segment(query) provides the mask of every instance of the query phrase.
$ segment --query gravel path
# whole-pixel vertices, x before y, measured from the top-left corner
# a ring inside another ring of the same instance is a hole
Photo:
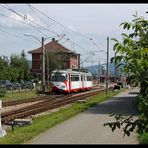
[[[109,100],[105,101],[104,102],[93,107],[86,111],[59,124],[50,129],[34,138],[34,139],[28,142],[27,144],[138,144],[138,141],[136,137],[136,133],[131,133],[130,137],[127,136],[123,137],[123,132],[120,130],[115,130],[113,133],[109,127],[104,127],[103,124],[110,121],[113,121],[113,118],[109,117],[109,114],[114,112],[115,113],[123,113],[129,115],[133,114],[136,119],[138,114],[132,103],[132,101],[135,97],[137,95],[138,89],[132,89],[134,90],[129,90],[125,92],[123,92]]]

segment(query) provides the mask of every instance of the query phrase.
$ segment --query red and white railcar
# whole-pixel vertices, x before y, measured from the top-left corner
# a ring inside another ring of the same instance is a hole
[[[51,76],[51,82],[52,92],[63,92],[67,93],[74,92],[83,91],[92,89],[92,74],[89,72],[83,72],[75,71],[70,69],[67,69],[63,70],[56,70],[52,71]]]

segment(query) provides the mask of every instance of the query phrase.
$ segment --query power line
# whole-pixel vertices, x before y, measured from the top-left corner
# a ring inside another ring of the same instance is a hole
[[[78,32],[74,31],[70,29],[64,25],[51,18],[36,8],[30,5],[29,5],[32,10],[34,9],[40,13],[45,16],[49,19],[53,21],[63,27],[71,31],[72,32],[73,32],[86,38],[93,42],[93,46],[94,45],[98,48],[100,48],[94,41],[93,39],[89,37]],[[22,18],[24,19],[22,20],[28,21],[35,24],[35,25],[40,26],[40,27],[45,29],[49,31],[50,30],[46,28],[37,23],[36,23],[33,21],[27,18],[28,17],[24,15],[24,16],[14,10],[10,8],[5,4],[7,7],[3,6],[1,6],[16,14]],[[76,45],[83,49],[86,49],[84,48],[78,44],[69,39],[68,40],[72,42]],[[40,32],[40,33],[44,34],[34,26],[32,24],[28,24],[30,25]],[[55,31],[53,32],[57,34]]]
[[[90,40],[90,37],[89,37],[78,32],[72,30],[61,23],[60,23],[57,21],[48,16],[44,13],[42,12],[38,9],[31,5],[29,6],[31,7],[40,13],[45,16],[49,19],[53,21],[63,27],[71,31],[72,32],[73,32],[80,35],[81,36],[82,36]]]
[[[30,25],[39,32],[43,35],[45,36],[47,36],[43,33],[33,25],[32,24],[28,24],[17,20],[10,17],[2,14],[2,15],[14,20],[22,23],[28,25]],[[25,20],[23,15],[20,14],[13,10],[9,8],[6,8],[6,7],[1,5],[1,6],[7,9],[16,14]]]
[[[12,9],[7,6],[8,7],[6,7],[2,5],[0,5],[1,6],[10,11],[14,13],[20,17],[24,19],[22,20],[29,21],[31,23],[32,23],[42,28],[43,29],[44,29],[50,32],[55,34],[55,32],[51,31],[43,26],[37,23],[36,23],[33,21],[27,18],[27,17],[25,14],[24,16]],[[30,25],[35,27],[37,27],[31,24]],[[40,32],[41,34],[41,31],[37,30]],[[6,4],[5,3],[5,5],[6,5]],[[43,34],[44,33],[42,33],[42,34]]]
[[[98,46],[94,41],[92,38],[91,39],[93,43],[93,45],[94,45],[98,48],[105,52],[107,51],[105,51]]]
[[[29,24],[16,19],[3,14],[0,14],[0,15],[8,18],[14,20],[12,21],[16,21],[23,24],[28,25],[30,28],[31,26],[29,25],[33,25],[31,24]],[[61,35],[57,35],[55,36],[49,37],[45,35],[47,39],[48,38],[54,38],[58,36],[59,37],[61,37]],[[35,29],[37,29],[36,27]],[[33,27],[34,26],[32,26],[32,27]]]
[[[69,41],[76,45],[80,48],[85,50],[89,50],[83,47],[77,43],[73,41],[69,38],[67,38],[68,40]]]
[[[99,48],[101,47],[97,46],[97,45],[92,38],[89,37],[78,32],[72,30],[61,23],[60,23],[54,19],[48,16],[44,13],[40,11],[40,10],[29,4],[30,8],[31,7],[40,13],[45,16],[49,19],[60,25],[65,28],[69,30],[74,33],[79,34],[79,35],[84,37],[88,39],[90,40],[88,41],[92,41],[95,46]],[[102,50],[103,50],[103,49],[102,48]]]
[[[20,38],[24,40],[26,40],[30,42],[32,42],[39,43],[35,41],[31,41],[18,35],[14,34],[11,33],[0,29],[0,31],[8,34],[15,37],[20,39]]]
[[[70,29],[64,25],[58,22],[45,14],[36,8],[32,6],[29,4],[28,4],[32,10],[34,9],[40,13],[45,16],[49,19],[53,21],[67,29],[71,31],[84,37],[88,39],[90,40],[88,41],[92,41],[95,46],[99,48],[101,47],[98,46],[97,45],[92,38],[89,37],[81,34],[81,33],[74,31]],[[27,16],[25,19],[23,15],[21,15],[15,11],[9,8],[3,7],[13,12],[21,17],[25,20],[31,21],[30,22],[35,24],[49,31],[50,30],[42,26],[41,25],[34,22],[28,19]],[[36,27],[31,24],[29,24],[33,26],[31,27]],[[37,29],[40,33],[42,32]],[[81,49],[83,47],[81,47],[78,45]],[[55,31],[53,32],[56,33],[58,35]]]
[[[41,31],[31,24],[28,24],[26,23],[13,18],[3,14],[0,14],[0,15],[8,18],[13,20],[14,21],[18,21],[16,22],[22,23],[26,25],[29,25],[30,27],[30,25],[39,32],[43,35],[46,36],[45,34],[41,32]]]
[[[30,5],[29,3],[28,5],[31,10],[35,12],[36,16],[40,18],[41,22],[42,21],[49,27],[48,23],[47,23],[38,15],[37,14],[37,13]],[[50,28],[53,32],[59,36],[59,34],[50,27]]]
[[[13,18],[3,14],[0,14],[1,16],[6,17],[13,20],[13,21],[16,21],[23,24],[28,25],[31,27],[30,24],[27,24],[28,23],[22,22],[23,21],[17,20],[18,19]],[[20,38],[21,36],[19,36],[5,31],[3,29],[2,32],[5,32],[5,33],[10,34],[16,36]],[[47,35],[46,38],[54,38],[58,36],[48,37]],[[31,42],[33,42],[27,39],[24,40],[27,40]],[[59,38],[61,35],[58,35]],[[32,24],[31,24],[32,25]],[[35,28],[36,29],[36,28]],[[23,39],[24,39],[24,38]],[[37,42],[36,42],[37,43]]]

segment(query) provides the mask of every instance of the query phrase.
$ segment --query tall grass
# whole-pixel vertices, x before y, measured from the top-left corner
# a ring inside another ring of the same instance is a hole
[[[5,96],[1,97],[0,98],[2,100],[8,101],[15,100],[25,99],[39,96],[34,92],[36,91],[28,91],[26,92],[19,92],[21,93],[17,92],[13,93],[14,94],[10,93],[6,93]]]

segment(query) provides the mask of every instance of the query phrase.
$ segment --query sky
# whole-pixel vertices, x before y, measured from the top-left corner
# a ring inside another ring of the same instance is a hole
[[[148,4],[139,3],[137,4],[104,4],[100,3],[92,4],[59,4],[61,3],[52,4],[48,3],[44,4],[39,3],[33,4],[32,3],[28,4],[23,3],[23,4],[17,3],[13,4],[2,4],[1,2],[0,7],[0,56],[4,55],[9,57],[13,54],[21,54],[22,50],[24,50],[26,54],[28,60],[31,60],[31,56],[28,51],[41,47],[41,37],[48,38],[45,40],[45,44],[49,42],[54,38],[59,41],[58,42],[72,51],[76,52],[81,54],[81,66],[88,66],[106,62],[107,36],[109,39],[114,38],[121,40],[121,33],[125,31],[119,26],[121,23],[126,21],[130,23],[132,19],[137,10],[138,16],[143,16],[146,20],[148,17]],[[113,57],[114,55],[113,47],[114,43],[112,40],[109,40],[109,58]],[[30,36],[25,36],[24,34],[28,35]]]

